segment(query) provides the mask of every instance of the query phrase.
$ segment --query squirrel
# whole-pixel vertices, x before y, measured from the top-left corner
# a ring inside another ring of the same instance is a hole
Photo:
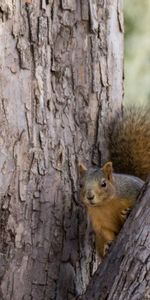
[[[125,221],[129,213],[133,208],[139,193],[150,170],[150,128],[149,111],[145,109],[129,108],[125,110],[123,117],[118,116],[108,124],[108,142],[110,153],[110,158],[115,166],[115,168],[119,173],[114,173],[112,163],[111,161],[106,162],[102,168],[98,167],[94,167],[87,169],[83,163],[79,163],[80,181],[80,197],[86,208],[91,221],[96,240],[96,249],[99,256],[104,257],[106,254],[111,243],[115,240]]]

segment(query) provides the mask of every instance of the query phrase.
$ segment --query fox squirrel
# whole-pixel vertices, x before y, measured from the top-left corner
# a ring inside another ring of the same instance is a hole
[[[127,174],[132,173],[134,176],[117,173],[113,173],[112,161],[110,161],[104,164],[102,168],[95,167],[87,169],[84,164],[80,163],[79,165],[80,179],[80,197],[87,209],[96,238],[96,245],[97,253],[103,258],[107,252],[110,243],[115,239],[126,219],[135,202],[138,195],[150,170],[150,124],[148,111],[135,109],[131,108],[131,109],[126,110],[124,116],[117,118],[118,122],[114,121],[111,122],[108,127],[109,146],[111,159],[112,159],[116,170],[127,173]],[[135,177],[139,175],[142,179]]]

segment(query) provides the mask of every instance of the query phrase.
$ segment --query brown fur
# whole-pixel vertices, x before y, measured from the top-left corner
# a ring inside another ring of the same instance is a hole
[[[146,107],[145,108],[139,107],[131,107],[125,109],[122,118],[121,114],[116,114],[116,115],[108,127],[108,139],[110,154],[110,158],[113,162],[114,167],[116,172],[120,172],[125,174],[129,174],[137,176],[144,180],[145,180],[150,172],[150,108]]]
[[[93,229],[95,233],[96,237],[96,246],[98,254],[102,257],[105,255],[105,248],[108,243],[113,241],[116,237],[125,221],[124,216],[122,213],[125,210],[133,207],[134,202],[130,200],[126,199],[116,199],[118,198],[110,200],[101,206],[94,206],[96,207],[87,206],[88,213],[92,223]]]
[[[128,209],[132,208],[134,204],[139,191],[143,184],[138,178],[133,179],[130,176],[122,174],[130,174],[139,177],[145,181],[150,172],[150,107],[141,108],[131,107],[124,110],[124,114],[117,113],[113,120],[107,125],[106,130],[108,138],[108,145],[110,153],[110,158],[113,162],[114,168],[117,173],[118,177],[113,176],[112,169],[112,163],[110,162],[106,163],[102,169],[98,172],[91,169],[87,169],[82,163],[80,167],[80,172],[82,184],[81,191],[81,198],[87,208],[96,236],[96,240],[97,250],[100,255],[104,256],[107,243],[114,240],[125,220],[128,213]],[[102,185],[106,183],[106,187]]]
[[[132,178],[125,175],[122,179],[124,184],[122,186],[121,183],[116,177],[116,175],[120,178],[120,174],[112,173],[112,163],[108,162],[101,169],[97,168],[96,169],[92,168],[88,169],[82,164],[79,165],[81,186],[80,193],[80,198],[86,207],[89,216],[91,220],[92,226],[96,236],[96,246],[98,254],[103,257],[105,255],[105,251],[107,244],[111,242],[115,239],[124,223],[129,211],[134,205],[136,198],[135,194],[131,193],[125,193],[126,197],[120,195],[124,195],[123,186],[126,189],[130,189],[135,190],[134,181],[131,185]],[[139,182],[139,191],[141,186],[141,182]]]

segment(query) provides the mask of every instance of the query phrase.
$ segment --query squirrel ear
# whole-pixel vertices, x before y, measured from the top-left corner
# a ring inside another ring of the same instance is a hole
[[[106,177],[109,181],[112,181],[112,170],[113,172],[112,162],[110,162],[112,161],[108,162],[103,166],[102,170],[104,173]]]
[[[80,175],[84,175],[84,174],[87,170],[86,166],[82,163],[78,163],[80,164],[78,166]]]

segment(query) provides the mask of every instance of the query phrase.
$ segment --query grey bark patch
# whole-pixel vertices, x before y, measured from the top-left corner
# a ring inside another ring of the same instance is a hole
[[[113,39],[109,42],[111,36],[110,29],[105,13],[106,3],[98,1],[84,1],[40,1],[38,5],[36,1],[14,1],[0,1],[0,17],[2,21],[0,25],[0,136],[0,210],[0,250],[2,257],[0,298],[7,300],[21,300],[72,299],[83,293],[93,272],[97,266],[90,225],[87,221],[87,216],[80,202],[78,192],[78,161],[83,160],[91,163],[93,155],[97,163],[106,154],[105,139],[103,132],[104,112],[106,116],[111,110],[111,104],[117,95],[122,95],[122,66],[119,61],[122,50],[121,39],[123,38],[120,32],[120,54],[114,48],[117,70],[114,66],[114,56],[109,55],[110,48],[113,44]],[[112,66],[115,77],[111,85],[116,94],[111,94],[107,85],[109,81],[108,75],[111,74]],[[118,32],[118,27],[113,23],[113,38]],[[114,2],[114,11],[117,12],[116,2]],[[121,107],[121,96],[117,102]],[[3,261],[7,256],[7,264]]]

